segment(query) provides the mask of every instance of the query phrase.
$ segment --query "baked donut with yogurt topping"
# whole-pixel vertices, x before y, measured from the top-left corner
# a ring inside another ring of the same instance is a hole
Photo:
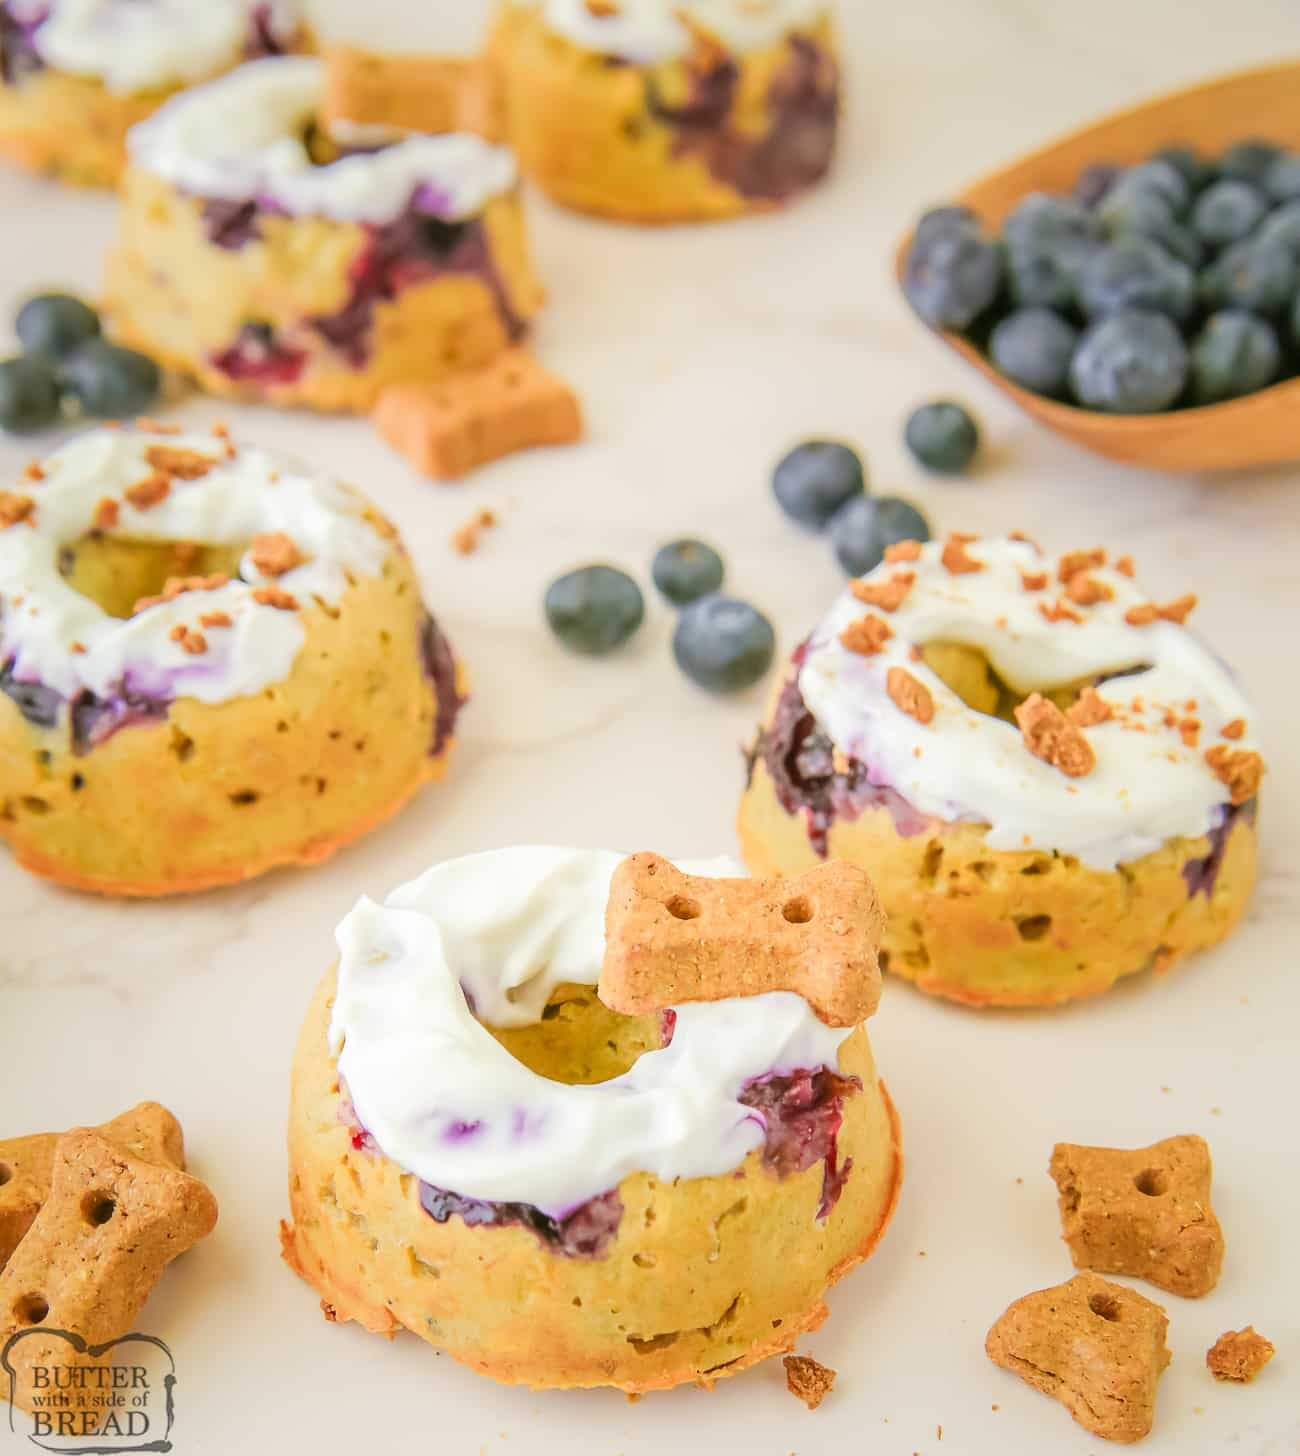
[[[973,1004],[1047,1005],[1104,990],[1121,976],[1168,965],[1227,936],[1241,916],[1256,878],[1256,798],[1263,769],[1253,711],[1233,675],[1186,625],[1195,597],[1153,602],[1134,582],[1132,561],[1095,549],[1051,557],[1027,540],[953,536],[942,542],[900,544],[868,577],[852,582],[797,653],[755,743],[738,823],[746,861],[754,873],[795,873],[829,855],[869,868],[889,917],[882,955],[891,969],[932,993]]]
[[[385,385],[428,381],[487,365],[523,337],[543,298],[529,260],[513,155],[472,133],[398,135],[357,145],[332,139],[319,120],[327,82],[322,63],[308,56],[260,60],[173,100],[130,134],[119,238],[109,263],[107,293],[117,335],[196,379],[210,393],[327,410],[367,411]]]
[[[423,783],[443,772],[464,687],[447,642],[422,603],[414,569],[392,526],[357,492],[265,450],[236,445],[226,433],[177,432],[143,421],[136,429],[93,429],[29,468],[23,482],[0,494],[0,832],[24,867],[73,887],[120,895],[156,896],[236,882],[282,864],[316,862],[388,817]]]
[[[873,1065],[864,1024],[827,1024],[797,990],[750,992],[749,957],[715,947],[714,981],[640,1014],[618,1015],[601,998],[621,956],[635,963],[728,925],[750,934],[754,899],[762,900],[775,942],[796,960],[810,937],[821,964],[855,942],[867,955],[845,959],[849,1015],[869,1016],[880,991],[874,955],[879,913],[869,881],[818,888],[754,884],[726,860],[690,865],[689,895],[658,900],[648,881],[674,872],[656,857],[524,846],[447,861],[377,903],[363,898],[338,928],[339,962],[320,985],[303,1027],[293,1070],[289,1146],[292,1225],[282,1230],[286,1260],[321,1294],[325,1316],[387,1334],[404,1327],[486,1375],[536,1387],[616,1386],[631,1393],[717,1379],[785,1350],[825,1318],[824,1289],[871,1251],[892,1210],[900,1175],[897,1122]],[[860,907],[851,932],[819,930],[819,911],[834,919],[838,901]]]
[[[296,0],[0,0],[0,153],[30,168],[85,185],[113,186],[125,162],[125,138],[129,128],[149,116],[170,94],[228,71],[246,59],[304,49],[309,41]]]
[[[728,218],[785,204],[825,178],[832,164],[839,112],[839,64],[830,6],[823,0],[599,0],[501,0],[489,48],[503,82],[511,138],[525,173],[560,203],[579,210],[630,221],[663,222]]]

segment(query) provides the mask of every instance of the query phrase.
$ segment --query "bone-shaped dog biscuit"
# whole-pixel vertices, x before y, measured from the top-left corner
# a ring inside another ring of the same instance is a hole
[[[327,131],[336,123],[422,133],[472,132],[496,143],[504,139],[503,98],[494,71],[484,58],[411,53],[383,54],[340,45],[324,51],[325,85],[320,117]]]
[[[885,922],[872,882],[861,868],[833,861],[790,879],[724,879],[686,875],[658,855],[641,852],[623,861],[613,875],[606,914],[606,949],[597,993],[610,1009],[631,1015],[694,1001],[709,1001],[786,990],[804,996],[823,1023],[838,1026],[858,1025],[875,1011],[881,987],[877,950]]]
[[[205,1184],[172,1166],[140,1159],[106,1139],[97,1128],[80,1128],[63,1134],[56,1144],[48,1198],[0,1275],[0,1348],[9,1347],[4,1369],[0,1371],[0,1400],[11,1396],[18,1407],[29,1410],[34,1370],[92,1364],[92,1354],[79,1351],[58,1332],[70,1332],[91,1349],[128,1333],[166,1265],[210,1232],[218,1218],[215,1198]]]
[[[44,1133],[0,1141],[0,1269],[2,1269],[31,1225],[48,1196],[56,1146],[61,1134]],[[184,1169],[182,1130],[170,1111],[157,1102],[143,1102],[95,1129],[104,1139],[149,1162],[161,1162]]]

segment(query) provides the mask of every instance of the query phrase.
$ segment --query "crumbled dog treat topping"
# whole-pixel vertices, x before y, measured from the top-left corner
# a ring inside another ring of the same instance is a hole
[[[278,588],[269,587],[255,589],[252,594],[253,598],[257,603],[283,610],[294,611],[298,609],[298,601],[293,595]]]
[[[928,724],[933,720],[935,709],[932,695],[927,687],[911,674],[901,667],[890,667],[887,676],[887,690],[890,697],[899,708],[922,724]]]
[[[215,611],[201,614],[199,621],[201,626],[205,628],[215,628],[228,627],[232,625],[232,619],[229,614],[224,611]]]
[[[1275,1355],[1275,1346],[1249,1325],[1239,1331],[1228,1331],[1221,1335],[1206,1355],[1206,1365],[1217,1380],[1241,1383],[1250,1383]]]
[[[834,1384],[837,1373],[834,1369],[823,1365],[811,1357],[787,1354],[783,1359],[788,1391],[812,1410],[816,1409],[830,1392]]]
[[[1094,548],[1090,550],[1078,550],[1062,554],[1058,564],[1058,579],[1063,583],[1068,583],[1074,575],[1094,567],[1105,566],[1108,552],[1103,548]]]
[[[984,563],[970,556],[966,549],[967,543],[977,538],[957,533],[951,533],[944,545],[941,556],[941,563],[948,572],[955,575],[968,574],[984,570]]]
[[[1124,620],[1131,626],[1146,626],[1160,620],[1183,624],[1197,604],[1197,595],[1188,593],[1167,604],[1145,603],[1132,607],[1126,611]]]
[[[1205,751],[1205,760],[1218,779],[1229,788],[1232,804],[1241,804],[1253,797],[1258,791],[1264,770],[1263,760],[1259,752],[1236,749],[1230,749],[1221,744],[1215,744]]]
[[[1224,725],[1220,731],[1222,737],[1231,740],[1237,740],[1244,736],[1246,729],[1246,721],[1241,718],[1235,718]]]
[[[1131,579],[1136,576],[1136,568],[1132,555],[1124,554],[1117,558],[1113,564],[1113,569],[1118,573]]]
[[[477,549],[481,532],[497,524],[497,518],[494,512],[486,508],[480,508],[456,529],[451,538],[452,547],[459,555],[470,555]]]
[[[100,499],[95,508],[93,519],[93,524],[96,529],[103,530],[111,530],[117,526],[120,516],[120,507],[118,502],[109,496]]]
[[[1110,586],[1085,571],[1080,571],[1073,574],[1066,583],[1066,594],[1070,601],[1083,606],[1091,606],[1103,601],[1114,600],[1114,591]]]
[[[186,592],[215,590],[225,585],[230,579],[226,573],[215,573],[208,576],[171,577],[165,582],[163,592],[157,595],[138,599],[132,608],[132,615],[157,605],[172,601]]]
[[[0,529],[7,529],[12,526],[29,521],[33,516],[35,509],[35,501],[29,496],[6,491],[0,491]]]
[[[202,478],[218,463],[216,459],[194,450],[163,445],[153,445],[145,451],[146,461],[156,470],[173,478],[188,481]]]
[[[172,630],[170,634],[171,639],[179,644],[184,652],[191,655],[199,655],[207,651],[207,641],[203,633],[189,629],[182,624],[177,624]]]
[[[1031,753],[1070,777],[1084,777],[1095,768],[1095,753],[1084,734],[1053,702],[1035,693],[1015,708],[1015,717],[1026,745]]]
[[[32,460],[25,465],[23,473],[25,479],[34,483],[38,483],[45,479],[46,472],[40,461]]]
[[[300,565],[304,559],[291,537],[282,532],[261,533],[253,537],[249,550],[250,557],[254,566],[261,575],[277,577]]]
[[[923,543],[913,540],[905,540],[887,546],[883,554],[885,561],[891,563],[917,561],[920,557]]]
[[[1054,624],[1064,622],[1079,624],[1084,620],[1081,614],[1065,603],[1061,598],[1054,602],[1039,602],[1039,611],[1047,621]]]
[[[1096,691],[1092,686],[1086,686],[1081,692],[1078,698],[1068,711],[1067,716],[1071,722],[1081,729],[1094,726],[1109,720],[1113,715],[1111,707]]]
[[[168,476],[156,470],[153,474],[127,488],[124,492],[125,499],[138,510],[145,511],[161,503],[170,494],[171,484]]]
[[[882,651],[885,643],[893,637],[893,630],[884,619],[874,614],[869,614],[849,624],[840,635],[840,640],[845,649],[864,656],[872,656]]]
[[[1036,592],[1046,589],[1049,579],[1048,572],[1028,572],[1020,571],[1020,577],[1023,589],[1028,592]]]
[[[885,582],[873,582],[856,579],[850,582],[849,589],[856,598],[865,604],[879,607],[885,611],[896,611],[902,604],[915,581],[915,573],[910,571],[894,572]]]

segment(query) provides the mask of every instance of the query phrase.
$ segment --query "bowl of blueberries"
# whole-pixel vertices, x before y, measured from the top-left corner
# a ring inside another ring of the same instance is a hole
[[[1300,458],[1300,63],[1289,63],[1227,77],[1133,108],[1064,138],[968,188],[952,203],[927,211],[898,248],[897,269],[904,296],[921,319],[1036,419],[1088,449],[1116,460],[1172,471],[1227,469]]]

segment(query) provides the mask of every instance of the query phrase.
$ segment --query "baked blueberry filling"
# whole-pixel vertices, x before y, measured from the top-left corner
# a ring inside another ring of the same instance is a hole
[[[254,59],[287,54],[301,38],[300,28],[294,23],[283,33],[278,27],[274,4],[262,3],[254,7],[249,18],[249,30],[245,48],[245,59]]]
[[[530,1204],[519,1202],[491,1202],[469,1198],[422,1182],[419,1191],[421,1206],[436,1222],[445,1223],[453,1216],[459,1216],[468,1227],[494,1227],[517,1226],[528,1230],[553,1252],[564,1257],[599,1258],[606,1252],[617,1233],[623,1213],[623,1205],[616,1189],[590,1199],[560,1218],[555,1218]]]
[[[1201,893],[1208,898],[1212,897],[1223,863],[1230,835],[1239,819],[1253,826],[1257,818],[1258,798],[1253,798],[1240,805],[1227,804],[1221,809],[1219,820],[1209,832],[1210,850],[1204,857],[1186,862],[1181,870],[1190,899]]]
[[[15,703],[23,717],[35,727],[48,729],[55,726],[62,700],[60,693],[37,681],[18,681],[14,675],[14,663],[11,658],[0,669],[0,690]]]
[[[35,35],[49,13],[43,10],[33,18],[21,21],[12,14],[8,6],[0,1],[0,80],[7,84],[16,85],[25,77],[40,72],[46,66],[35,45]]]
[[[213,366],[233,380],[266,383],[293,383],[300,377],[307,361],[306,351],[288,346],[278,336],[273,326],[264,322],[252,321],[243,325],[233,344],[212,357]]]
[[[104,699],[84,690],[70,701],[71,748],[74,754],[82,756],[99,746],[119,730],[131,726],[161,722],[167,718],[171,700],[143,694],[122,685],[118,692]]]
[[[426,614],[420,629],[420,648],[424,671],[434,687],[437,701],[433,740],[430,752],[435,757],[441,753],[452,735],[460,712],[468,700],[458,691],[456,663],[450,644],[431,614]]]
[[[837,1163],[837,1140],[843,1117],[843,1098],[861,1090],[861,1081],[855,1077],[845,1077],[823,1066],[815,1070],[799,1069],[787,1075],[774,1073],[749,1081],[737,1100],[761,1115],[766,1135],[762,1156],[764,1166],[782,1178],[823,1163],[823,1184],[817,1219],[825,1219],[834,1207],[853,1167],[851,1157]]]
[[[930,821],[895,789],[870,782],[867,765],[857,759],[836,758],[831,741],[807,707],[800,693],[797,670],[784,686],[768,726],[760,731],[749,757],[750,770],[761,759],[772,778],[779,801],[788,814],[802,814],[811,845],[820,857],[827,857],[829,828],[837,819],[854,820],[870,808],[886,808],[891,814],[897,831],[905,837],[925,832]],[[793,654],[796,668],[804,661],[806,644]]]
[[[261,209],[256,201],[229,201],[221,199],[206,199],[202,204],[201,213],[208,239],[217,246],[235,252],[260,235],[258,221]]]
[[[770,79],[766,100],[770,126],[759,137],[743,133],[729,123],[741,74],[730,58],[694,74],[687,100],[677,107],[665,104],[652,80],[647,79],[646,106],[652,117],[675,130],[674,155],[698,157],[717,180],[752,199],[780,202],[820,181],[829,170],[834,149],[839,109],[839,74],[835,59],[812,38],[796,35],[789,38],[786,59]]]

